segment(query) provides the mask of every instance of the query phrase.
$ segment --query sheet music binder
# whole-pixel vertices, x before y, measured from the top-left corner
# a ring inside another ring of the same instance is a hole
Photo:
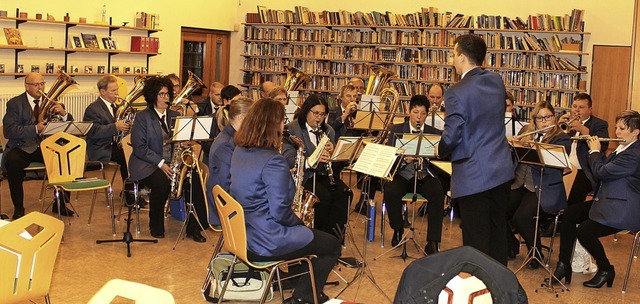
[[[64,132],[72,135],[79,136],[86,136],[93,124],[93,122],[85,122],[67,121],[62,122],[49,122],[42,131],[41,134],[43,136],[49,136],[59,132]]]
[[[395,133],[395,145],[397,148],[401,148],[405,149],[405,156],[413,156],[428,157],[435,158],[435,145],[441,140],[441,135],[429,134]]]
[[[361,140],[361,137],[347,137],[343,136],[338,139],[338,141],[335,146],[335,148],[331,157],[331,161],[338,161],[336,162],[345,161],[350,161],[353,157]]]
[[[556,145],[545,143],[533,143],[533,146],[529,147],[512,147],[513,151],[520,163],[541,166],[560,169],[571,169],[568,155],[567,155],[565,147],[561,145]]]

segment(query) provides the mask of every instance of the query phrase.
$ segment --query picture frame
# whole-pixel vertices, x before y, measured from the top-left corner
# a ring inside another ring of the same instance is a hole
[[[141,67],[140,75],[141,74],[148,74],[148,72],[147,67]]]
[[[65,65],[57,65],[57,69],[56,72],[58,71],[62,71],[66,72],[66,68]]]
[[[5,73],[5,64],[0,64],[0,73]]]
[[[20,30],[16,28],[4,28],[4,32],[6,39],[8,45],[23,45],[23,41],[22,39]]]
[[[120,69],[119,66],[112,66],[111,69],[111,73],[115,74],[120,73]]]
[[[84,67],[84,73],[93,73],[93,66],[87,65],[85,66]]]
[[[78,66],[76,66],[72,65],[71,67],[71,71],[69,72],[74,73],[78,73],[79,71],[79,70]]]
[[[75,49],[84,48],[84,45],[82,40],[80,36],[70,36],[69,39],[69,46],[71,49]]]
[[[137,74],[141,74],[141,68],[139,67],[134,67],[133,71],[134,69],[134,72],[132,73]]]
[[[108,50],[112,49],[111,46],[110,38],[108,37],[102,37],[101,40],[101,48],[107,50]]]
[[[126,74],[130,74],[131,72],[131,67],[124,67],[123,73],[124,72]]]
[[[98,66],[97,69],[97,74],[105,74],[105,66]]]
[[[16,73],[24,73],[24,65],[22,64],[17,64],[16,67]]]
[[[97,36],[94,34],[89,34],[81,33],[82,40],[85,48],[90,49],[100,49],[100,46],[98,42]]]
[[[34,72],[39,73],[40,71],[40,66],[38,65],[31,65],[31,72]]]
[[[119,50],[119,47],[117,42],[113,37],[109,37],[110,47],[110,49],[115,50]]]
[[[46,73],[49,74],[53,74],[54,72],[54,63],[46,63]]]

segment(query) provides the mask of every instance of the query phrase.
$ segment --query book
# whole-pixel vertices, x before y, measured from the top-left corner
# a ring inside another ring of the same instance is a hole
[[[78,48],[84,48],[84,46],[80,37],[81,36],[69,36],[69,48],[75,49]]]
[[[100,49],[99,43],[96,35],[94,34],[89,34],[81,33],[83,43],[85,48],[94,49]]]
[[[16,28],[4,28],[4,31],[6,39],[8,45],[23,45],[23,43],[20,31]]]

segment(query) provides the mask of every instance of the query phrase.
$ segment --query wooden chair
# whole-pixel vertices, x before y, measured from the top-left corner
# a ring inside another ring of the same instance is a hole
[[[131,136],[130,134],[122,138],[121,142],[126,163],[128,168],[129,161],[131,156],[133,152],[133,148],[131,142]],[[123,189],[125,189],[125,185],[129,184],[133,184],[133,194],[135,199],[136,205],[139,197],[139,185],[138,181],[134,181],[127,178],[127,179],[123,181]],[[136,213],[136,233],[141,233],[139,206],[134,209]],[[123,190],[122,201],[119,212],[118,219],[119,220],[122,213],[122,208],[125,204],[126,192],[131,190]]]
[[[86,142],[82,139],[72,135],[63,132],[59,132],[50,136],[41,142],[41,147],[49,181],[49,185],[55,189],[56,197],[56,201],[59,211],[61,202],[60,191],[78,192],[81,191],[94,191],[93,194],[90,216],[91,217],[95,203],[96,195],[96,190],[105,189],[108,193],[108,198],[111,211],[112,232],[115,237],[116,232],[114,210],[112,202],[113,197],[111,183],[103,179],[83,179],[84,175],[86,152]]]
[[[88,304],[107,304],[111,303],[118,297],[122,297],[131,300],[138,304],[171,304],[175,303],[173,296],[168,291],[143,284],[119,279],[112,279],[105,284],[89,301]]]
[[[220,218],[224,240],[224,248],[234,255],[233,261],[228,273],[228,277],[232,277],[234,270],[236,264],[243,262],[249,266],[261,270],[267,270],[270,272],[267,286],[271,286],[275,274],[277,278],[282,301],[284,301],[284,295],[282,290],[279,266],[298,264],[305,262],[308,264],[314,298],[314,304],[317,304],[317,293],[313,268],[311,261],[312,256],[308,256],[284,261],[254,262],[250,261],[247,256],[247,245],[246,226],[243,208],[236,200],[218,185],[213,187],[213,195],[218,214]],[[226,280],[222,288],[219,298],[218,304],[222,303],[227,286],[230,280]],[[266,288],[259,303],[265,303],[269,288]]]
[[[38,212],[32,212],[0,228],[0,277],[0,298],[3,303],[21,303],[39,297],[44,297],[46,303],[50,304],[49,291],[54,267],[64,228],[64,223],[58,219]],[[32,236],[25,231],[35,232],[34,226],[40,229]]]

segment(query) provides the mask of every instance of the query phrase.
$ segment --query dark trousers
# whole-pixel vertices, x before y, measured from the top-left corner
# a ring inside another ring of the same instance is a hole
[[[536,194],[525,189],[526,193],[523,195],[519,205],[515,211],[511,220],[511,222],[516,231],[522,236],[525,241],[527,248],[531,248],[533,245],[536,226],[536,215],[538,202]],[[537,236],[537,247],[539,253],[541,249],[540,233]],[[540,207],[540,219],[546,218],[547,214]]]
[[[112,147],[111,160],[119,164],[120,166],[120,174],[123,181],[128,177],[128,171],[126,161],[124,154],[123,149],[116,144],[113,144]]]
[[[318,197],[319,201],[315,206],[314,213],[314,228],[326,232],[335,236],[341,239],[347,221],[348,207],[348,201],[349,197],[347,192],[348,188],[340,179],[335,178],[336,187],[333,191],[329,190],[329,180],[327,175],[316,175],[315,182],[315,191],[313,191],[314,181],[313,177],[309,178],[304,184],[304,188],[315,193],[314,194]]]
[[[199,174],[194,169],[193,174],[193,187],[190,186],[190,181],[188,177],[186,177],[183,186],[183,191],[185,202],[189,202],[193,199],[193,204],[194,210],[197,214],[199,222],[205,230],[209,227],[207,209],[205,205],[205,197],[203,193],[203,189],[201,185]],[[187,233],[202,231],[201,227],[196,220],[195,216],[192,214],[190,216],[187,228]]]
[[[509,199],[506,210],[507,228],[506,232],[509,248],[518,247],[520,244],[519,240],[515,237],[514,232],[513,223],[512,223],[514,215],[520,206],[521,201],[523,200],[525,196],[533,196],[535,199],[535,194],[522,186],[522,187],[515,189],[510,190]]]
[[[577,203],[581,203],[585,201],[587,194],[593,191],[592,185],[590,181],[582,169],[578,169],[574,181],[572,185],[570,193],[567,201],[569,206]]]
[[[419,180],[417,185],[416,192],[428,200],[427,206],[428,222],[427,241],[435,241],[439,242],[441,238],[444,204],[444,193],[441,185],[438,179],[427,175],[423,180]],[[392,229],[397,230],[403,229],[404,223],[402,211],[403,205],[402,199],[406,193],[413,193],[414,189],[414,180],[408,180],[401,176],[397,176],[393,180],[385,184],[384,191],[384,200],[389,219],[389,223]]]
[[[461,212],[463,240],[463,245],[473,247],[488,255],[503,265],[507,265],[506,215],[506,208],[508,201],[511,181],[482,192],[457,198],[456,199]]]
[[[24,169],[32,162],[44,162],[40,148],[38,148],[32,153],[28,153],[18,148],[13,148],[6,155],[6,163],[7,177],[10,191],[10,195],[14,206],[14,211],[24,211],[24,206],[23,199],[24,201],[23,183],[25,175]]]
[[[581,204],[574,204],[565,209],[562,220],[560,244],[559,260],[567,265],[571,265],[572,256],[576,239],[579,239],[583,247],[592,255],[596,262],[599,269],[605,270],[609,269],[610,264],[599,238],[619,232],[621,230],[598,223],[588,218],[588,214],[593,201],[589,201]]]
[[[316,255],[316,258],[311,259],[315,277],[315,283],[318,295],[322,292],[326,281],[331,271],[336,264],[337,260],[341,253],[341,246],[339,240],[333,236],[320,230],[312,229],[314,237],[310,243],[300,249],[284,255],[270,257],[260,256],[248,251],[248,258],[252,261],[266,261],[294,259],[308,255]],[[313,301],[311,282],[306,276],[298,280],[292,297],[309,302]],[[290,268],[293,274],[303,272],[307,270],[306,263],[302,267]]]
[[[170,193],[170,180],[160,168],[157,168],[153,173],[140,181],[146,187],[150,188],[149,221],[150,230],[155,234],[164,234],[165,231],[164,226],[164,207]]]

